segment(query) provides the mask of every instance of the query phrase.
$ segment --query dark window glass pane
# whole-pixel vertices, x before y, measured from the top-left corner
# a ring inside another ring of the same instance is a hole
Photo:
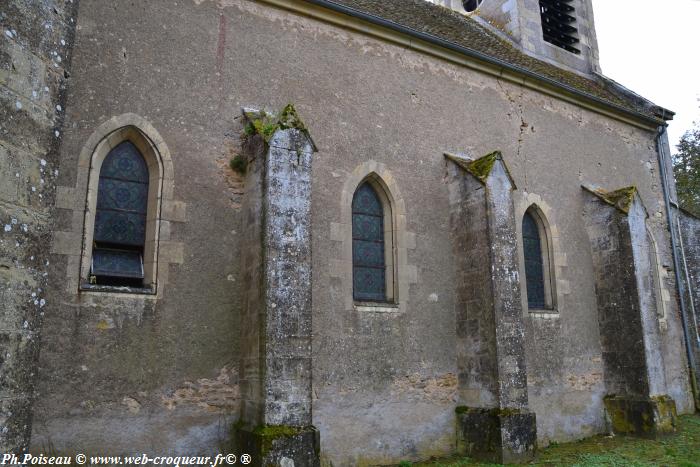
[[[103,163],[100,173],[94,236],[94,242],[135,247],[143,247],[145,240],[145,230],[148,195],[148,171],[145,161],[134,145],[128,141],[120,144],[110,151]]]
[[[146,214],[146,210],[148,193],[148,185],[143,183],[118,180],[106,178],[100,178],[99,183],[99,187],[97,209],[104,209],[123,211],[127,211]]]
[[[105,177],[144,183],[148,184],[148,169],[144,159],[136,147],[130,141],[126,141],[113,148],[103,162],[100,172],[100,178]]]
[[[383,211],[381,203],[374,189],[367,182],[357,189],[353,199],[352,209],[354,213],[362,213],[383,216]]]
[[[356,266],[366,266],[375,267],[383,269],[384,267],[384,246],[383,242],[372,242],[357,240],[354,241],[353,256],[353,264]]]
[[[108,243],[118,245],[127,245],[137,247],[144,245],[145,239],[146,215],[142,214],[104,210],[98,209],[96,213],[94,236],[94,241],[100,243]]]
[[[136,279],[143,279],[143,251],[145,240],[149,174],[145,160],[134,145],[128,141],[120,144],[111,150],[103,162],[100,172],[93,239],[94,243],[91,274],[98,278],[99,283],[107,285],[125,285],[124,279],[133,280],[128,284],[133,284]]]
[[[353,297],[357,300],[376,301],[386,301],[385,291],[385,274],[384,269],[355,267],[353,269],[353,284],[355,293]]]
[[[545,308],[544,268],[542,252],[542,246],[538,226],[536,221],[530,213],[526,213],[523,219],[522,225],[526,280],[527,288],[528,304],[529,308],[537,309],[541,309]]]
[[[360,214],[353,214],[353,239],[383,241],[384,234],[383,231],[383,217]]]
[[[143,273],[142,258],[140,252],[124,250],[115,250],[96,248],[93,250],[92,267],[92,274],[98,276],[105,276],[143,279]]]
[[[381,202],[376,192],[369,184],[365,183],[357,189],[353,199],[352,208],[353,263],[353,295],[355,300],[380,301],[386,301],[384,242],[383,209]]]

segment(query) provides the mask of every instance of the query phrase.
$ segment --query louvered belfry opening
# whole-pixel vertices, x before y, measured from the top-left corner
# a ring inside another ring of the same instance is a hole
[[[563,49],[575,54],[580,54],[578,34],[578,30],[576,26],[575,9],[572,4],[576,0],[540,0],[540,6],[542,27],[544,40]]]

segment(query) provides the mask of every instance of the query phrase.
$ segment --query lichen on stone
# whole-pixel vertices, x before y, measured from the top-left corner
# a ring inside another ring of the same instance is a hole
[[[234,171],[242,175],[246,173],[247,169],[247,165],[248,163],[247,158],[240,154],[238,154],[232,158],[229,163],[230,168]]]
[[[277,130],[296,129],[301,131],[308,135],[308,131],[305,125],[299,116],[293,104],[289,103],[277,114],[272,114],[262,110],[255,112],[244,112],[249,121],[244,128],[244,132],[246,136],[260,135],[266,143],[269,143]]]
[[[302,430],[301,428],[284,425],[262,425],[255,428],[253,432],[257,435],[266,438],[273,439],[283,437],[290,437],[299,434]]]
[[[305,125],[299,116],[293,104],[290,103],[285,106],[281,112],[278,121],[278,125],[280,129],[288,129],[292,128],[297,129],[301,131],[308,132]]]
[[[496,161],[497,160],[502,158],[500,151],[495,151],[471,162],[467,164],[467,170],[473,175],[481,181],[485,182],[490,174]]]
[[[615,207],[626,214],[629,214],[630,208],[638,189],[634,186],[630,186],[610,192],[600,189],[596,189],[590,190],[605,202]]]
[[[675,432],[676,427],[676,409],[674,400],[667,395],[653,396],[649,398],[640,398],[609,395],[603,399],[610,423],[614,432],[654,438],[666,434]]]
[[[464,159],[454,155],[447,153],[443,155],[454,162],[463,169],[471,174],[479,180],[483,184],[485,184],[493,169],[497,160],[503,160],[502,154],[498,149],[476,160],[472,160]],[[507,167],[503,164],[505,171],[514,187],[515,185],[511,175]]]
[[[273,447],[274,441],[281,438],[290,438],[299,434],[304,430],[301,428],[284,425],[260,425],[253,430],[253,434],[259,438],[261,453],[264,457]]]

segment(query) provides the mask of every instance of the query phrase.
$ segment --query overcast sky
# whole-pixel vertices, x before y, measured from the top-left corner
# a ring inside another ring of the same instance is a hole
[[[668,128],[672,152],[683,133],[691,128],[695,120],[700,125],[700,0],[593,0],[595,22],[600,54],[601,67],[604,74],[657,104],[677,113]]]

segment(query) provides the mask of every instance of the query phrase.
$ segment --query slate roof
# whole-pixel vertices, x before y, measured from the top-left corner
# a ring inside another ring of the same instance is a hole
[[[656,105],[620,85],[611,79],[598,75],[587,78],[525,54],[509,42],[471,18],[448,9],[422,0],[306,0],[317,4],[321,4],[349,14],[357,14],[368,21],[379,22],[388,27],[397,29],[406,28],[422,33],[473,52],[477,55],[485,56],[497,62],[501,62],[530,75],[535,75],[541,79],[559,87],[584,93],[594,99],[621,109],[657,120],[670,120],[673,116],[673,112]]]

